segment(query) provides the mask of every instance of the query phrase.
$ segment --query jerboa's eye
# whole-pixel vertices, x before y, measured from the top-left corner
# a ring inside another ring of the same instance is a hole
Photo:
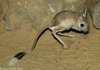
[[[86,26],[85,25],[81,23],[80,26],[82,27]]]

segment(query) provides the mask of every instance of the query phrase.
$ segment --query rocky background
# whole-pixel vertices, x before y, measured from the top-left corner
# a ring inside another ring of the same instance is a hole
[[[91,8],[92,12],[94,26],[99,29],[100,29],[100,21],[98,17],[100,16],[100,3],[97,5],[98,2],[100,2],[100,0],[0,0],[0,16],[1,22],[4,21],[5,21],[6,29],[7,30],[11,30],[17,28],[17,29],[19,28],[29,31],[39,30],[45,25],[50,23],[50,22],[57,12],[64,10],[82,11],[84,6],[84,4],[88,7],[86,8]]]
[[[100,0],[0,0],[0,70],[100,70],[100,16]],[[69,33],[65,33],[68,34],[76,36],[74,38],[64,37],[60,36],[60,37],[68,47],[68,49],[67,50],[63,49],[61,45],[53,38],[49,31],[45,32],[39,40],[36,47],[33,52],[32,52],[19,61],[13,66],[8,66],[8,63],[16,53],[30,49],[33,44],[34,38],[35,40],[36,35],[41,28],[46,25],[50,23],[55,14],[60,11],[65,10],[82,11],[83,9],[84,4],[86,4],[87,8],[90,8],[90,11],[88,13],[88,18],[90,25],[90,30],[88,34],[78,33],[71,31]]]

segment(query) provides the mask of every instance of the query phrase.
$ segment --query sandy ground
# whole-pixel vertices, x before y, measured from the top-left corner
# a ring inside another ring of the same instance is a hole
[[[100,70],[100,30],[95,29],[92,25],[90,28],[90,33],[86,35],[73,32],[68,33],[71,34],[75,35],[75,37],[74,38],[62,37],[60,38],[68,45],[68,49],[66,50],[64,50],[60,44],[50,35],[49,31],[46,32],[39,40],[37,46],[34,51],[29,54],[19,61],[13,66],[11,67],[7,65],[7,64],[12,57],[17,53],[21,51],[24,51],[29,49],[32,45],[34,39],[37,33],[36,31],[32,32],[30,32],[20,29],[15,29],[11,31],[7,31],[5,30],[5,26],[2,21],[2,23],[0,23],[0,70]]]

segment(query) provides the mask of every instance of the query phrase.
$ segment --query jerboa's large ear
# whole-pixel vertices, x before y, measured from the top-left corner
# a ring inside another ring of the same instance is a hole
[[[86,6],[87,2],[86,0],[85,1],[83,8],[83,12],[82,10],[83,17],[86,17],[87,13],[87,4]]]
[[[87,9],[86,7],[83,11],[83,17],[86,17],[87,13]]]

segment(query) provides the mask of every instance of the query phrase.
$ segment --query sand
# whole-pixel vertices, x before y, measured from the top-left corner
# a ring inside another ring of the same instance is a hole
[[[41,38],[40,38],[34,51],[27,55],[16,63],[14,66],[9,66],[7,65],[8,63],[14,55],[18,53],[18,52],[25,51],[31,48],[34,39],[37,33],[37,31],[35,31],[31,32],[20,29],[14,29],[11,31],[7,31],[5,30],[5,26],[3,22],[1,23],[0,24],[0,70],[100,70],[100,30],[95,29],[93,26],[90,26],[90,30],[89,34],[85,35],[81,33],[82,34],[73,32],[72,31],[67,34],[71,34],[76,36],[74,38],[64,37],[60,37],[66,44],[67,46],[68,44],[68,48],[67,50],[63,49],[61,45],[55,40],[49,32],[50,31],[45,32]]]

